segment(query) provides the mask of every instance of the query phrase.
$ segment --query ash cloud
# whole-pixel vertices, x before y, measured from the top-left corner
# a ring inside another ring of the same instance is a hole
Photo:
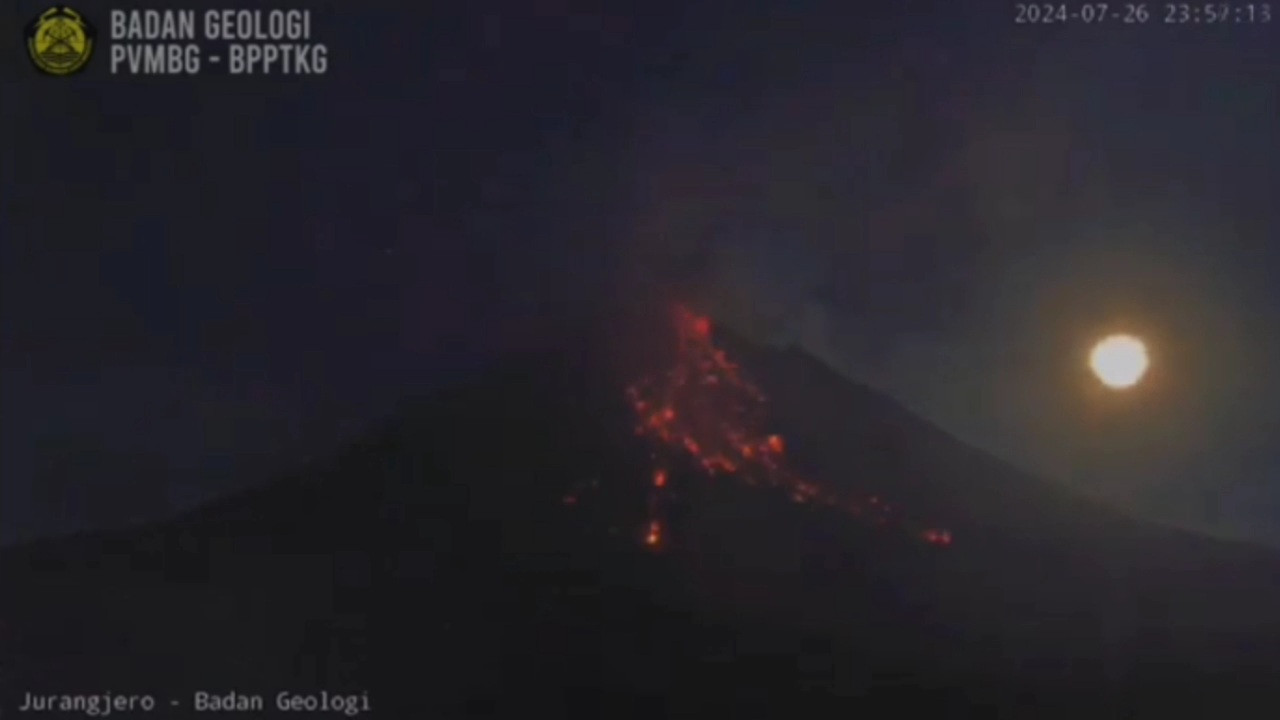
[[[1177,135],[1224,131],[1211,116],[1165,123],[1126,88],[1111,62],[1135,49],[1094,53],[1049,42],[1038,48],[1010,46],[1025,70],[970,68],[984,80],[946,80],[942,67],[959,59],[903,45],[873,71],[831,62],[834,72],[735,84],[714,92],[688,92],[638,121],[633,221],[621,265],[641,280],[662,284],[741,333],[772,344],[797,344],[856,379],[885,390],[961,438],[1028,468],[1141,511],[1234,534],[1257,534],[1255,522],[1237,500],[1259,482],[1258,472],[1237,462],[1276,412],[1242,396],[1241,378],[1266,376],[1266,358],[1280,358],[1251,297],[1262,280],[1243,258],[1245,244],[1265,227],[1233,193],[1253,192],[1245,180],[1231,182],[1203,157],[1156,152]],[[1126,322],[1155,341],[1166,374],[1128,417],[1094,418],[1081,356],[1097,333]],[[1225,433],[1222,418],[1237,411],[1250,420]],[[1198,91],[1179,86],[1170,103],[1191,102]],[[1130,80],[1176,85],[1134,68]],[[1222,149],[1243,162],[1245,151],[1232,140]]]

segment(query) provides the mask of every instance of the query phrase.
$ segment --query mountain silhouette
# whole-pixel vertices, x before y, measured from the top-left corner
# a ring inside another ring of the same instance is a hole
[[[8,704],[30,694],[146,693],[176,716],[190,711],[194,691],[257,693],[367,693],[376,717],[524,716],[535,711],[575,717],[727,715],[761,717],[922,711],[1021,717],[1258,715],[1280,701],[1280,554],[1139,521],[979,452],[800,351],[759,346],[686,310],[634,313],[608,309],[545,352],[514,356],[477,381],[404,404],[393,417],[344,452],[286,478],[158,525],[39,541],[0,553],[0,676]]]

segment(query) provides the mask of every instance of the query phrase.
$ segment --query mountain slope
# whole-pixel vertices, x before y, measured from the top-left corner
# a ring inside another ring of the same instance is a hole
[[[538,708],[576,716],[730,711],[776,715],[874,707],[889,710],[975,708],[1057,717],[1104,710],[1127,716],[1274,706],[1280,688],[1269,669],[1280,662],[1280,559],[1271,552],[1139,523],[985,457],[795,350],[775,351],[718,333],[686,313],[672,326],[648,318],[612,317],[605,331],[541,356],[514,358],[482,382],[408,404],[380,430],[330,463],[157,527],[38,543],[0,555],[2,640],[5,691],[145,691],[186,704],[196,689],[368,691],[378,716],[527,713]],[[640,374],[671,378],[691,342],[704,354],[723,347],[733,374],[697,382],[721,388],[739,373],[767,392],[759,427],[787,451],[747,468],[755,453],[733,449],[734,472],[704,472],[715,432],[754,433],[695,389],[676,396],[686,435],[667,444],[633,429],[647,417],[630,406],[623,389]],[[868,511],[871,496],[919,520],[886,520]],[[922,542],[923,528],[949,530],[950,545]],[[661,541],[646,547],[645,528],[660,521]],[[679,449],[686,436],[700,441],[700,455]],[[797,504],[797,487],[821,488]],[[679,330],[694,321],[692,341]]]

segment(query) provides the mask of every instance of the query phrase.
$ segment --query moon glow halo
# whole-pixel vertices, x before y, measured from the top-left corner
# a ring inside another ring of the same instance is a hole
[[[1130,388],[1137,384],[1145,375],[1150,363],[1146,345],[1136,337],[1121,334],[1108,336],[1095,345],[1090,355],[1089,364],[1094,373],[1105,386],[1117,390]]]

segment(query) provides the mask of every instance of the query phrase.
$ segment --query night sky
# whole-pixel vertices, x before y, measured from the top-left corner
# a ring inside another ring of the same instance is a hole
[[[538,344],[540,322],[566,306],[651,285],[675,288],[739,331],[776,343],[796,342],[981,448],[1144,513],[1204,528],[1280,541],[1280,340],[1280,255],[1279,26],[1165,26],[1159,5],[1147,26],[1016,26],[1012,4],[911,2],[869,15],[854,4],[809,2],[745,11],[741,2],[646,6],[643,16],[546,3],[313,3],[315,36],[330,47],[330,73],[316,77],[111,77],[101,62],[75,78],[43,78],[27,63],[20,30],[44,5],[23,0],[0,10],[0,243],[0,393],[0,541],[153,517],[334,453],[403,398],[459,381],[506,351]],[[1086,371],[1090,343],[1114,329],[1137,333],[1152,345],[1152,374],[1132,393],[1101,393]],[[116,6],[86,1],[76,8],[93,18]]]

